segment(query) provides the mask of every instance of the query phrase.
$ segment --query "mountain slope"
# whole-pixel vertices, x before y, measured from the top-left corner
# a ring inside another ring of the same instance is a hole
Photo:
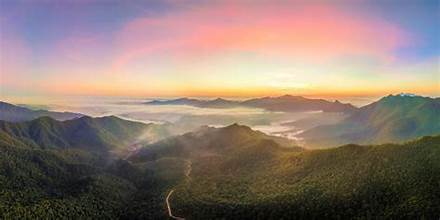
[[[157,100],[144,103],[150,105],[187,105],[205,108],[219,108],[242,107],[253,107],[265,109],[271,111],[296,112],[313,111],[336,112],[343,112],[350,113],[356,110],[356,108],[350,104],[345,104],[338,102],[340,101],[331,102],[321,99],[310,99],[299,96],[284,95],[279,97],[269,97],[259,98],[242,101],[232,101],[219,98],[212,100],[203,100],[184,98],[171,100],[159,101]]]
[[[168,138],[163,140],[143,147],[128,159],[132,161],[137,162],[153,161],[165,157],[176,157],[181,158],[211,156],[220,156],[228,152],[252,146],[265,145],[269,146],[275,150],[281,150],[282,148],[286,150],[301,150],[301,148],[295,146],[295,142],[291,140],[274,136],[270,136],[258,131],[255,131],[246,126],[235,124],[222,128],[202,127],[196,131],[187,133],[179,136]]]
[[[179,173],[178,165],[174,172],[175,177],[167,176],[163,178],[155,174],[162,169],[134,165],[108,154],[108,152],[117,153],[124,152],[119,156],[125,156],[129,144],[143,140],[147,142],[155,140],[165,133],[162,126],[128,121],[115,117],[92,118],[87,117],[61,122],[48,117],[43,117],[27,122],[16,123],[0,121],[0,204],[0,219],[65,219],[69,218],[118,219],[163,219],[167,216],[163,206],[164,200],[162,194],[184,174]]]
[[[168,183],[154,176],[151,170],[139,169],[124,161],[117,160],[108,165],[108,161],[99,154],[77,149],[62,149],[50,150],[12,147],[0,145],[0,180],[1,190],[0,197],[0,219],[131,219],[135,218],[150,219],[162,219],[166,217],[162,199],[161,192],[165,191]],[[142,206],[142,211],[137,211],[136,206]]]
[[[60,121],[68,120],[80,117],[84,115],[78,113],[64,112],[56,112],[44,110],[32,110],[27,108],[14,105],[4,102],[0,101],[0,120],[8,121],[13,122],[19,122],[32,120],[44,116],[48,116]]]
[[[3,145],[14,146],[29,146],[35,148],[47,149],[70,148],[80,148],[95,151],[107,152],[108,151],[128,151],[127,147],[141,140],[148,141],[153,141],[164,133],[154,125],[124,120],[113,116],[98,118],[93,118],[86,116],[80,118],[61,122],[48,117],[43,117],[27,122],[15,123],[0,121],[0,136],[3,137],[0,141]]]
[[[373,143],[400,142],[427,135],[434,135],[440,133],[440,99],[418,96],[390,95],[375,102],[363,107],[341,122],[333,125],[320,126],[309,130],[299,135],[305,139],[307,144],[311,146],[336,145],[347,143]]]
[[[382,218],[386,219],[419,218],[434,219],[439,218],[440,209],[438,205],[440,201],[439,183],[440,179],[440,136],[428,137],[401,145],[392,144],[372,146],[349,145],[325,150],[310,150],[293,152],[273,153],[268,156],[266,151],[234,151],[220,159],[211,157],[193,160],[191,173],[188,179],[182,182],[175,190],[171,201],[174,215],[192,219],[354,219]]]
[[[234,124],[224,128],[214,128],[204,127],[200,130],[147,145],[130,158],[130,162],[123,160],[107,161],[103,153],[87,148],[54,148],[42,149],[35,143],[35,147],[26,146],[20,147],[8,142],[4,131],[0,137],[0,218],[10,219],[63,218],[155,219],[165,219],[167,215],[165,201],[170,190],[175,189],[170,199],[174,215],[192,219],[339,219],[373,218],[400,219],[404,218],[419,219],[438,219],[440,196],[440,136],[424,138],[401,145],[392,144],[373,146],[348,145],[324,150],[305,150],[292,146],[290,141],[280,138],[268,136],[244,126]],[[63,134],[64,123],[43,117],[43,127],[57,135]],[[106,125],[113,131],[120,130],[112,118],[98,122],[94,119],[85,118],[85,122],[76,122],[72,124]],[[18,134],[27,134],[26,129],[10,129]]]

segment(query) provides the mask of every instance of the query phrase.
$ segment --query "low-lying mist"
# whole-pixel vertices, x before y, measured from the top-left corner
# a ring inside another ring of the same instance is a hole
[[[56,111],[66,111],[77,112],[96,117],[114,115],[125,119],[147,123],[164,124],[172,125],[174,134],[179,134],[186,133],[205,125],[217,127],[226,126],[235,123],[246,125],[255,130],[258,130],[270,135],[282,136],[291,139],[299,140],[296,135],[313,126],[334,123],[344,118],[346,115],[339,113],[327,113],[318,111],[293,113],[269,111],[257,108],[246,108],[242,107],[232,108],[204,108],[182,105],[144,105],[147,100],[133,99],[91,99],[73,102],[69,104],[61,104],[53,103],[47,106],[48,109]]]

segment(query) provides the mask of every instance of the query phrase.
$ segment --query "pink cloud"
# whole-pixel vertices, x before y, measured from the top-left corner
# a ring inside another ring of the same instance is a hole
[[[250,5],[221,3],[208,7],[204,5],[186,8],[180,11],[153,18],[139,18],[127,23],[116,37],[115,45],[118,49],[118,55],[113,62],[114,68],[121,68],[131,61],[145,57],[164,54],[181,59],[237,51],[248,51],[268,55],[278,55],[317,61],[328,60],[341,56],[356,55],[371,56],[383,61],[392,60],[394,50],[411,42],[407,33],[395,25],[382,19],[363,15],[354,15],[331,5],[255,4]]]

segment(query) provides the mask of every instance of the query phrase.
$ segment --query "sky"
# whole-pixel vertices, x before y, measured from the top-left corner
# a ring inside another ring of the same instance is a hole
[[[153,1],[77,0],[38,0],[34,1],[2,0],[0,4],[0,98],[22,97],[73,96],[77,95],[155,97],[200,96],[245,97],[290,94],[316,96],[339,96],[384,95],[392,93],[407,92],[430,96],[440,96],[440,63],[439,22],[440,7],[438,1],[389,0],[375,1],[353,0],[313,1],[298,0],[286,1],[193,1],[173,0]]]

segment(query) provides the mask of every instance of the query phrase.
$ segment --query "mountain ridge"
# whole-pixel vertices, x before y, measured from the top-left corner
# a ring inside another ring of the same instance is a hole
[[[399,142],[427,135],[434,135],[440,133],[440,98],[435,98],[418,96],[410,95],[412,96],[397,94],[399,95],[389,95],[360,108],[347,118],[337,124],[320,126],[310,129],[299,135],[312,145],[321,145],[325,143],[336,145],[347,143],[372,144],[391,142]]]
[[[0,121],[0,135],[9,141],[3,144],[7,145],[32,146],[33,148],[50,149],[76,148],[87,149],[92,151],[107,152],[113,150],[119,150],[124,151],[129,150],[124,148],[140,140],[141,137],[147,134],[152,135],[148,138],[154,139],[154,135],[160,135],[161,130],[152,124],[147,124],[121,119],[115,116],[109,116],[94,118],[87,116],[64,121],[58,121],[48,116],[44,116],[27,122],[12,122]]]
[[[149,102],[145,102],[144,104],[151,105],[186,105],[204,108],[220,108],[243,107],[253,107],[260,108],[271,111],[299,112],[304,111],[313,111],[336,112],[343,112],[350,113],[356,111],[356,107],[350,104],[343,104],[337,100],[332,102],[322,99],[311,99],[300,96],[285,95],[277,97],[267,97],[250,99],[242,101],[236,101],[219,98],[208,100],[203,100],[187,98],[181,98],[169,100],[154,100]]]
[[[225,151],[229,151],[231,147],[248,146],[263,144],[277,148],[281,148],[293,150],[303,150],[292,140],[275,136],[271,136],[259,131],[253,130],[249,127],[235,123],[228,126],[217,128],[206,126],[202,126],[197,130],[180,135],[171,137],[142,147],[130,157],[127,159],[132,161],[155,160],[162,157],[179,157],[207,155],[217,155],[221,154]]]
[[[84,116],[83,114],[70,112],[57,112],[45,110],[32,110],[28,108],[11,104],[6,102],[0,101],[0,120],[8,121],[13,122],[20,122],[32,120],[44,116],[49,116],[55,119],[63,121],[66,120],[77,118]]]

